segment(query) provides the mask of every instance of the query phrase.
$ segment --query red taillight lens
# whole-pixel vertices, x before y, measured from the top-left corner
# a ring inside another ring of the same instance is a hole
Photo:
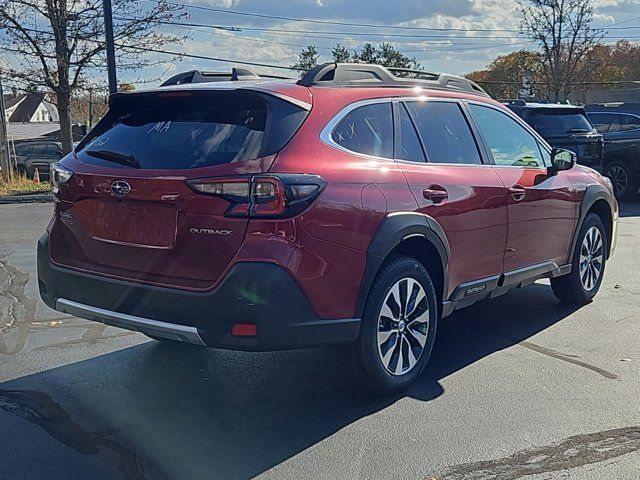
[[[232,328],[232,336],[257,336],[257,324],[234,324]]]
[[[257,175],[251,178],[243,177],[237,177],[214,179],[193,180],[187,183],[198,193],[220,197],[232,203],[225,215],[233,217],[251,217],[288,218],[298,214],[308,207],[324,188],[326,183],[321,177],[314,175],[292,174],[281,174],[279,175]]]
[[[268,216],[279,216],[284,214],[286,210],[286,201],[283,183],[278,178],[272,177],[261,177],[253,180],[251,197],[252,201],[251,216],[261,217]]]

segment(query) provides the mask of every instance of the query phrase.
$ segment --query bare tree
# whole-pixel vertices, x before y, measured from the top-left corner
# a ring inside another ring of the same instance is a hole
[[[594,10],[591,0],[520,0],[520,10],[523,16],[522,25],[523,31],[528,34],[533,41],[540,45],[543,57],[543,72],[548,88],[550,98],[554,101],[565,100],[567,96],[572,90],[580,73],[580,64],[585,57],[603,37],[605,32],[591,28]]]
[[[8,76],[31,86],[51,90],[60,117],[60,140],[65,152],[71,151],[72,145],[70,101],[74,92],[82,87],[83,80],[90,71],[104,71],[106,65],[104,35],[104,22],[102,12],[102,0],[0,0],[0,44],[7,53],[13,54]],[[165,0],[158,0],[144,5],[128,0],[113,0],[114,36],[119,69],[140,69],[159,61],[142,56],[145,48],[155,48],[168,43],[179,42],[184,38],[172,33],[162,32],[158,29],[163,23],[185,15],[183,9]]]

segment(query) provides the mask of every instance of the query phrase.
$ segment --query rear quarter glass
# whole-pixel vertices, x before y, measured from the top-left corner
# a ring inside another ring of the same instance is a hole
[[[124,165],[107,160],[104,153],[133,157],[141,169],[191,169],[244,161],[267,156],[278,152],[291,138],[306,118],[308,112],[302,108],[286,101],[266,94],[244,91],[223,91],[197,92],[158,92],[124,95],[116,99],[107,114],[95,127],[76,149],[76,157],[83,163],[100,166],[131,169],[130,165]],[[97,150],[104,154],[96,157]]]

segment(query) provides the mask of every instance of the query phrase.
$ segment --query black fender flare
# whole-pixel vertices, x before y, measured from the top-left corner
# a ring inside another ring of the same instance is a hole
[[[596,202],[602,200],[606,201],[609,207],[613,217],[614,212],[616,211],[615,200],[613,196],[604,185],[597,184],[587,185],[586,190],[580,205],[578,219],[572,241],[569,260],[571,262],[577,245],[578,235],[583,224],[585,218],[587,214]],[[612,238],[608,238],[608,256],[612,246]],[[611,220],[613,225],[614,219],[612,218]]]
[[[440,224],[433,217],[417,212],[396,212],[387,215],[376,232],[367,249],[367,264],[359,290],[355,313],[355,318],[361,318],[372,283],[382,264],[392,250],[405,240],[414,237],[423,237],[434,246],[440,257],[444,274],[444,291],[442,295],[446,296],[447,274],[450,255],[450,246],[446,235]]]

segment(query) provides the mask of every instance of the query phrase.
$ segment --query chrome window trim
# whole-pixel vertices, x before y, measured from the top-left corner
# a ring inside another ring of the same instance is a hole
[[[325,144],[346,153],[378,161],[387,161],[394,162],[394,158],[382,157],[361,153],[349,149],[335,142],[332,137],[332,133],[337,124],[348,114],[354,110],[363,106],[385,103],[391,104],[395,98],[391,97],[382,97],[384,98],[367,99],[354,102],[347,105],[340,110],[325,126],[321,131],[319,135],[320,140]],[[393,114],[391,110],[391,117],[393,123]]]
[[[523,120],[509,109],[505,109],[486,102],[471,99],[443,97],[421,95],[414,96],[384,97],[360,100],[347,105],[337,112],[320,132],[319,137],[323,143],[345,153],[373,160],[426,166],[430,165],[437,166],[482,167],[491,167],[529,169],[545,169],[549,167],[542,157],[545,166],[532,167],[511,165],[506,166],[484,163],[480,164],[464,163],[430,162],[422,162],[369,155],[357,152],[342,146],[333,140],[331,133],[340,121],[350,112],[360,107],[372,104],[397,102],[426,101],[432,101],[475,104],[493,109],[513,119],[529,133],[533,136],[536,141],[551,155],[552,147],[530,126]]]

